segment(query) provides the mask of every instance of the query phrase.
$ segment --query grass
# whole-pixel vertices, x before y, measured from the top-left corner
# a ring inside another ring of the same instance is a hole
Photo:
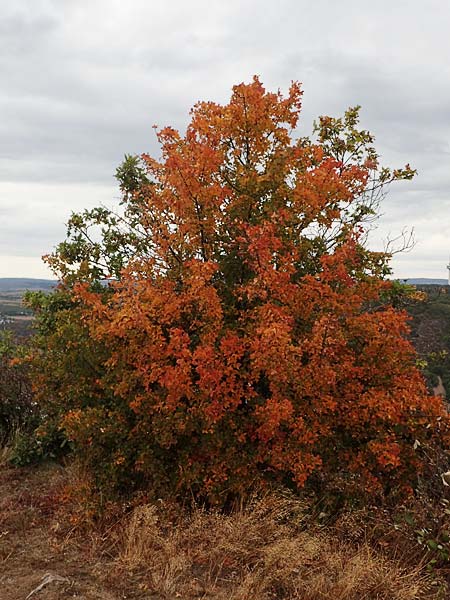
[[[444,597],[422,564],[411,565],[404,559],[387,558],[366,541],[358,543],[342,539],[342,532],[312,524],[306,517],[307,508],[299,500],[275,494],[270,494],[229,515],[196,509],[190,514],[173,512],[174,508],[163,503],[138,507],[129,517],[117,546],[117,556],[111,566],[111,575],[119,580],[131,578],[153,598],[169,599],[266,600],[272,599],[333,600],[407,600]]]
[[[88,480],[76,464],[61,466],[48,464],[39,467],[13,468],[4,465],[0,472],[0,597],[4,600],[23,598],[50,572],[66,579],[71,583],[52,583],[41,596],[47,598],[77,597],[100,600],[138,599],[155,600],[213,600],[437,600],[446,598],[445,583],[438,570],[429,567],[431,555],[417,544],[408,527],[397,527],[389,514],[382,511],[377,515],[367,509],[342,512],[338,519],[325,525],[312,514],[310,502],[288,494],[274,491],[250,498],[244,505],[227,514],[199,507],[185,508],[168,501],[125,507],[111,504],[103,507],[103,519],[93,509]]]

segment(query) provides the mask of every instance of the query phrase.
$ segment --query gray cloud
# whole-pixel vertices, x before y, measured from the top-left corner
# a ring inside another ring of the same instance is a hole
[[[226,102],[232,85],[258,73],[268,88],[286,89],[293,78],[304,82],[304,112],[299,132],[310,133],[313,119],[322,114],[340,115],[349,105],[362,104],[362,125],[374,132],[385,163],[400,166],[409,162],[420,171],[415,181],[397,186],[383,203],[379,230],[373,236],[373,244],[382,245],[382,238],[407,226],[415,228],[418,242],[411,254],[395,256],[394,265],[397,275],[445,275],[450,233],[449,203],[450,175],[450,41],[450,7],[445,0],[362,3],[353,0],[331,3],[327,0],[240,1],[196,0],[187,4],[177,0],[166,4],[137,0],[125,4],[117,0],[18,0],[0,6],[0,210],[0,277],[12,255],[29,257],[29,274],[37,273],[38,256],[59,241],[64,234],[63,224],[71,212],[118,196],[112,174],[125,152],[159,152],[151,126],[170,124],[183,129],[188,119],[188,110],[199,98]]]

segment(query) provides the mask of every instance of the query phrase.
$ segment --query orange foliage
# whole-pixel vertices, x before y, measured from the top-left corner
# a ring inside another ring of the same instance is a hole
[[[93,446],[95,461],[125,470],[125,476],[157,490],[165,486],[179,494],[187,491],[218,501],[244,490],[253,481],[285,481],[301,487],[308,481],[318,485],[339,479],[341,485],[373,491],[413,482],[421,465],[413,442],[424,443],[447,420],[440,399],[428,396],[407,337],[406,315],[389,306],[390,283],[384,279],[387,257],[366,250],[361,242],[366,194],[395,179],[412,177],[409,167],[391,173],[379,169],[369,133],[356,131],[354,111],[347,113],[346,131],[338,120],[321,119],[318,142],[291,137],[300,113],[301,89],[293,82],[287,97],[266,91],[256,77],[250,85],[237,85],[227,106],[202,101],[194,107],[185,136],[168,127],[158,132],[163,154],[160,161],[144,154],[143,164],[150,183],[132,192],[130,201],[137,207],[149,250],[130,261],[106,292],[80,280],[72,292],[90,341],[102,349],[101,371],[92,380],[98,396],[108,398],[106,405],[66,406],[64,428],[87,456]]]

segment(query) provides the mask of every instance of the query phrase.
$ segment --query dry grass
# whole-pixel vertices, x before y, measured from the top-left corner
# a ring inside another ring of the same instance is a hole
[[[431,579],[420,566],[407,567],[402,563],[385,558],[366,543],[358,544],[343,541],[326,529],[304,525],[304,508],[298,500],[272,495],[268,496],[231,515],[195,510],[189,515],[178,513],[169,505],[146,505],[135,509],[123,531],[118,556],[111,569],[118,581],[122,578],[131,578],[137,582],[140,589],[152,595],[147,597],[167,599],[265,600],[282,599],[323,600],[405,600],[443,598],[431,584]]]
[[[169,502],[139,505],[126,515],[122,506],[107,506],[100,519],[93,509],[94,496],[85,473],[76,464],[68,467],[46,466],[36,468],[0,470],[0,597],[4,600],[23,598],[37,586],[46,573],[52,572],[70,580],[70,584],[46,589],[42,594],[43,598],[77,597],[95,600],[175,600],[277,600],[443,600],[449,596],[432,583],[441,573],[426,570],[424,554],[407,532],[393,526],[388,513],[377,518],[371,511],[345,512],[332,525],[321,526],[310,516],[309,506],[297,498],[273,493],[252,500],[244,507],[229,514],[199,509],[188,510]]]
[[[12,449],[10,445],[3,445],[1,446],[0,447],[0,468],[5,468],[8,464],[11,458],[12,454]]]
[[[15,442],[17,438],[18,432],[16,429],[4,443],[0,444],[0,469],[6,469],[10,462],[14,452],[14,448]]]

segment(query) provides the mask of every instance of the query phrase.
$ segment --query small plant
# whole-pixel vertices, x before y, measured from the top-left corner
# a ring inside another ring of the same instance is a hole
[[[54,423],[46,426],[42,425],[31,431],[18,431],[12,440],[9,462],[16,466],[25,466],[35,464],[40,462],[59,458],[69,452],[71,446],[69,442],[61,429],[54,426]]]
[[[440,502],[440,515],[435,521],[432,526],[422,528],[416,531],[417,539],[418,543],[426,547],[432,555],[431,564],[434,566],[450,560],[450,533],[449,529],[450,525],[450,501],[446,498],[442,498]]]
[[[416,530],[416,537],[418,544],[426,547],[433,555],[433,557],[430,562],[434,566],[437,562],[448,561],[450,556],[450,548],[449,544],[450,538],[447,531],[442,531],[437,538],[434,536],[432,530],[427,528],[423,528]]]

